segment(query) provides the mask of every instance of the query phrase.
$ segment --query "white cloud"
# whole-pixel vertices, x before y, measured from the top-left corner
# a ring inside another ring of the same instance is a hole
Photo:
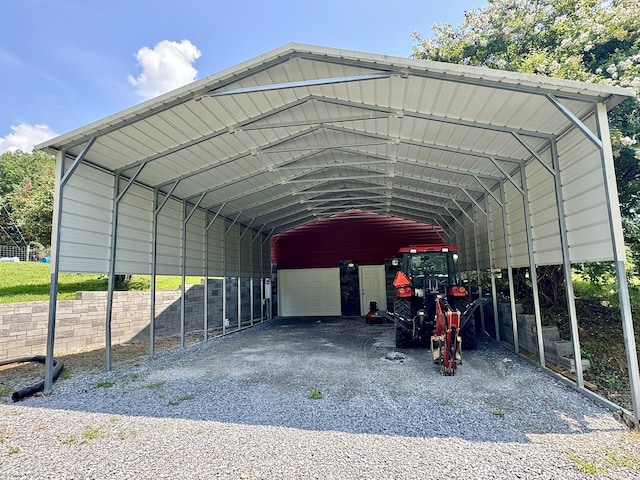
[[[188,39],[177,42],[163,40],[152,48],[144,47],[139,50],[136,57],[142,71],[137,77],[129,76],[129,82],[136,87],[137,93],[144,99],[149,99],[194,81],[198,72],[192,65],[202,54]]]
[[[13,152],[20,150],[26,153],[31,153],[35,145],[48,140],[59,135],[46,125],[38,124],[34,125],[26,124],[20,124],[11,126],[12,133],[10,133],[4,137],[0,137],[0,153],[9,152]]]

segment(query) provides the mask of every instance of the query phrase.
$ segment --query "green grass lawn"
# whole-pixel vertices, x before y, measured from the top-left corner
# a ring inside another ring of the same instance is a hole
[[[50,264],[35,262],[20,262],[14,263],[0,262],[0,304],[45,300],[49,300],[50,282]],[[101,274],[87,274],[59,273],[58,300],[75,299],[77,291],[107,291],[107,275]],[[181,276],[156,276],[156,289],[161,290],[174,289],[179,287],[181,282]],[[150,276],[140,275],[133,275],[130,290],[150,291]],[[201,277],[186,277],[186,284],[200,284]]]

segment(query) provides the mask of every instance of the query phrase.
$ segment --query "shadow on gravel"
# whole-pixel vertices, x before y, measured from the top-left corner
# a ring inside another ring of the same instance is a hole
[[[619,428],[611,414],[549,376],[534,365],[486,337],[481,339],[476,350],[463,352],[463,363],[453,377],[442,376],[431,361],[428,349],[396,349],[393,324],[366,325],[362,317],[318,318],[280,318],[249,329],[165,354],[136,366],[123,367],[109,373],[78,375],[56,383],[52,395],[29,398],[20,404],[24,406],[149,417],[205,420],[228,423],[286,427],[308,430],[329,430],[359,434],[394,435],[412,437],[460,438],[480,442],[528,442],[531,434],[571,434]]]

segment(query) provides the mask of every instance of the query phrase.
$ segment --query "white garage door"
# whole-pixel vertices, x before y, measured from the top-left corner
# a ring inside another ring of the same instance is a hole
[[[314,268],[307,269],[278,270],[278,295],[279,315],[284,317],[299,316],[341,316],[341,300],[340,291],[339,268]]]

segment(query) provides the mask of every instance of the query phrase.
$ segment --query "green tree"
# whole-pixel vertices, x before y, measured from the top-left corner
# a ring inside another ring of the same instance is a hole
[[[6,210],[0,221],[4,230],[0,229],[0,240],[5,241],[10,240],[2,237],[15,230],[8,220],[7,211],[28,242],[36,242],[46,245],[50,245],[53,205],[53,197],[55,177],[55,162],[54,158],[42,152],[34,152],[30,154],[19,151],[0,154],[0,199]]]
[[[636,0],[488,0],[487,7],[466,12],[464,21],[459,27],[437,24],[433,26],[434,36],[428,39],[415,32],[413,52],[415,58],[478,66],[626,87],[640,91],[640,9]],[[640,267],[640,227],[638,205],[640,186],[640,150],[637,143],[640,132],[640,103],[637,97],[625,101],[609,113],[610,126],[626,244],[631,248],[635,265]]]

